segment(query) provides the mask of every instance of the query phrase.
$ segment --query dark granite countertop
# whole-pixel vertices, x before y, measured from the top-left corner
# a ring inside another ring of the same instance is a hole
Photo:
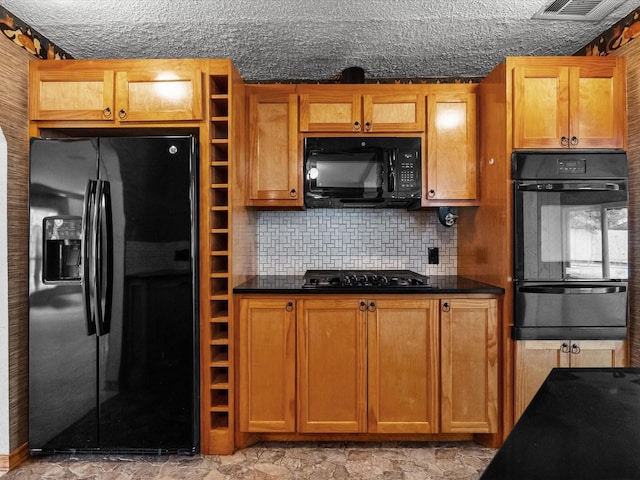
[[[496,286],[480,282],[459,276],[430,276],[430,286],[410,289],[381,287],[352,287],[309,289],[302,289],[303,282],[303,275],[258,275],[233,289],[233,293],[288,294],[413,294],[452,294],[456,293],[471,294],[495,294],[499,295],[504,293],[504,289]]]
[[[640,368],[555,368],[549,375],[482,476],[480,480],[552,480],[556,479],[605,480],[625,480],[640,479]]]

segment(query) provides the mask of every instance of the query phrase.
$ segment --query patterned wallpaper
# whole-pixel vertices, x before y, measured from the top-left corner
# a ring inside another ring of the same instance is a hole
[[[7,10],[0,6],[0,31],[7,38],[24,49],[33,56],[43,59],[68,59],[72,58],[71,56],[48,40],[22,21],[14,16]]]
[[[429,275],[453,275],[457,273],[457,227],[447,228],[439,223],[435,209],[408,212],[404,210],[336,209],[311,209],[304,211],[262,211],[257,213],[258,257],[258,274],[302,274],[308,269],[408,269]],[[428,265],[427,252],[428,247],[439,247],[440,264]]]
[[[628,43],[640,34],[640,8],[638,8],[607,31],[577,52],[573,55],[580,56],[604,56]]]

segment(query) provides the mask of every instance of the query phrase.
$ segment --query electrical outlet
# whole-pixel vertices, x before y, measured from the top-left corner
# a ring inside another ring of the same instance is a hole
[[[439,264],[439,248],[437,247],[429,247],[428,250],[428,263],[431,264]]]

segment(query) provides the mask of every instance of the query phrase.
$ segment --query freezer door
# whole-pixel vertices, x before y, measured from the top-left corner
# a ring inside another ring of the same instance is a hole
[[[198,443],[197,406],[196,294],[195,243],[196,238],[195,163],[193,139],[189,137],[100,138],[100,179],[109,185],[112,253],[112,300],[108,333],[100,337],[100,448],[116,450],[196,451]],[[101,272],[110,271],[103,254]]]
[[[89,335],[83,302],[83,273],[82,248],[86,186],[89,179],[97,179],[98,169],[97,139],[70,140],[51,140],[33,139],[30,148],[30,199],[29,288],[29,445],[33,453],[54,450],[85,449],[97,447],[97,339]]]

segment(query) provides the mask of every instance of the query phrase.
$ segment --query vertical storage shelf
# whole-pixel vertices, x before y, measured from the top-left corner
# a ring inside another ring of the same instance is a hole
[[[209,137],[208,194],[209,199],[208,232],[208,250],[209,260],[207,304],[205,309],[208,327],[203,333],[207,338],[202,339],[202,375],[204,387],[201,392],[203,405],[201,423],[203,430],[202,452],[206,454],[222,454],[233,452],[232,386],[231,339],[230,333],[232,329],[230,321],[232,317],[230,251],[231,225],[230,184],[230,121],[229,117],[231,73],[230,64],[225,61],[211,61],[209,67],[208,86]]]

